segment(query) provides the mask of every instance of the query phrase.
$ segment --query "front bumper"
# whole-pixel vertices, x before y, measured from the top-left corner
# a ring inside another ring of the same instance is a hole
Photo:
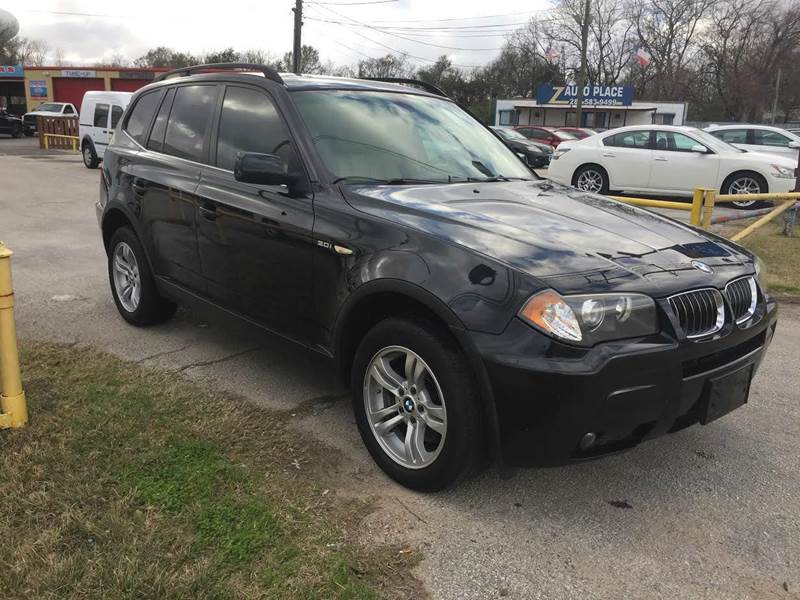
[[[768,300],[758,321],[743,329],[733,328],[725,336],[705,342],[679,341],[665,333],[645,339],[604,343],[589,349],[577,349],[558,344],[515,318],[502,335],[473,334],[473,339],[484,361],[495,396],[503,461],[513,465],[557,465],[595,457],[631,448],[644,441],[703,421],[711,381],[751,366],[754,374],[771,340],[776,326],[777,308],[773,300]],[[586,433],[596,434],[594,445],[586,447]]]

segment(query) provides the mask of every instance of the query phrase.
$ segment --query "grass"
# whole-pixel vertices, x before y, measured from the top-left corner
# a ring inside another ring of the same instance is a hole
[[[739,242],[759,256],[767,267],[766,279],[770,292],[792,296],[800,296],[800,266],[798,266],[798,257],[800,257],[800,222],[795,226],[795,237],[782,236],[783,224],[782,216],[778,216],[774,221],[765,225]],[[728,238],[754,221],[751,219],[726,224],[720,233]]]
[[[176,598],[365,599],[425,595],[418,582],[409,574],[416,557],[393,547],[366,547],[357,540],[356,524],[369,508],[362,502],[342,500],[325,490],[325,475],[337,457],[289,428],[284,414],[261,410],[244,402],[201,390],[175,375],[141,368],[92,350],[39,343],[25,343],[22,355],[31,422],[27,429],[0,431],[0,596],[4,598]]]

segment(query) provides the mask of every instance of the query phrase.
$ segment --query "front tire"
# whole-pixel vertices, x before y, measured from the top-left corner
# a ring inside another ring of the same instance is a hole
[[[757,173],[746,171],[741,171],[733,174],[726,178],[721,187],[721,194],[732,194],[730,195],[749,193],[768,193],[768,186],[766,181],[762,176]],[[750,210],[766,206],[770,203],[752,200],[731,203],[733,206],[740,209]]]
[[[112,294],[119,313],[128,323],[138,326],[152,325],[167,320],[175,313],[176,305],[158,295],[156,286],[142,246],[132,229],[128,227],[120,227],[112,236],[108,251],[108,271]]]
[[[98,167],[100,161],[95,152],[93,145],[89,142],[84,142],[82,150],[82,156],[84,165],[89,169],[94,169]]]
[[[592,164],[582,166],[576,170],[573,176],[572,183],[573,187],[585,192],[596,193],[606,195],[609,193],[609,180],[607,172],[600,166]]]
[[[378,323],[365,335],[356,353],[351,374],[354,413],[363,442],[375,461],[385,473],[402,485],[418,491],[436,491],[451,485],[474,468],[483,450],[476,387],[463,355],[444,329],[431,322],[410,318],[390,318]]]

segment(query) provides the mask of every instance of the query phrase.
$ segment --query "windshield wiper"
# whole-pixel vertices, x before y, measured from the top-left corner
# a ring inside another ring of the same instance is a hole
[[[364,182],[391,185],[420,184],[436,184],[447,183],[449,180],[439,180],[408,178],[398,178],[384,179],[365,176],[346,176],[335,179],[332,183],[334,184],[347,181],[358,182]]]

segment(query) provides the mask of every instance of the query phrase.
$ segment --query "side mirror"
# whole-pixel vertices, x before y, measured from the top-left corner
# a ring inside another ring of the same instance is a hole
[[[293,182],[294,178],[289,174],[287,166],[281,158],[277,155],[247,152],[239,152],[236,156],[234,168],[234,178],[239,182],[266,185],[287,185]]]
[[[791,148],[796,149],[800,149],[800,141],[796,141],[792,140],[794,141],[790,141],[788,145],[790,149]]]
[[[705,154],[708,153],[708,150],[704,145],[700,144],[696,144],[691,147],[691,151],[697,153]]]

